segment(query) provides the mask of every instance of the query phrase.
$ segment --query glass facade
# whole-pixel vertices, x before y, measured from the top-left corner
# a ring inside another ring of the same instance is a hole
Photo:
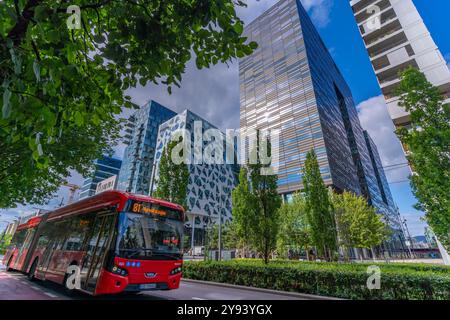
[[[91,196],[95,194],[96,188],[98,183],[114,175],[118,175],[121,167],[122,162],[121,160],[105,156],[101,159],[98,159],[94,161],[95,166],[95,170],[91,177],[85,179],[82,187],[80,190],[80,195],[79,199],[83,199]]]
[[[160,124],[175,116],[177,114],[169,109],[152,100],[130,117],[127,133],[127,146],[124,153],[124,157],[118,180],[118,189],[137,194],[149,194],[158,131]]]
[[[384,215],[393,229],[400,233],[402,229],[398,210],[392,196],[379,154],[376,145],[366,130],[364,131],[364,135],[370,157],[376,178],[377,185],[380,192],[373,192],[369,195],[372,203],[378,210],[378,211]]]
[[[321,174],[326,185],[331,186],[339,192],[346,190],[365,197],[380,213],[390,214],[393,202],[380,161],[377,177],[350,89],[309,17],[299,0],[281,0],[245,28],[245,34],[249,41],[255,41],[260,45],[252,55],[242,58],[239,63],[241,116],[240,121],[241,131],[245,136],[250,129],[280,129],[278,191],[288,199],[292,193],[303,189],[301,171],[308,151],[314,149],[318,157]],[[383,200],[383,194],[390,199],[391,203],[386,204]],[[372,149],[377,150],[373,143]]]
[[[240,127],[243,134],[252,129],[280,129],[279,158],[278,169],[279,176],[278,191],[282,194],[288,194],[303,189],[301,171],[308,150],[314,149],[317,155],[324,182],[339,190],[350,190],[357,194],[361,194],[361,190],[356,167],[353,161],[351,147],[347,138],[347,133],[336,90],[344,97],[347,109],[355,109],[348,112],[349,122],[357,120],[357,115],[349,89],[300,2],[293,0],[282,0],[276,4],[246,27],[245,34],[251,41],[255,41],[260,45],[253,54],[240,60],[240,94],[241,110]]]

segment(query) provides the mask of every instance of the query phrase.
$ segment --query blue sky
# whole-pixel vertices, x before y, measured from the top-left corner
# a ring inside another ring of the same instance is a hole
[[[387,112],[385,103],[380,90],[353,16],[348,0],[301,0],[314,22],[350,87],[359,111],[362,126],[368,130],[378,147],[384,166],[406,162],[400,143],[393,132],[394,128]],[[150,85],[132,89],[127,92],[137,104],[142,105],[152,98],[177,112],[189,108],[222,129],[239,127],[239,98],[238,65],[235,61],[228,66],[222,64],[203,70],[196,70],[195,63],[191,62],[187,65],[181,88],[175,88],[170,96],[163,86]],[[450,23],[448,15],[450,8],[450,0],[414,0],[414,1],[433,38],[448,61],[450,60],[450,38],[448,34]],[[416,201],[406,180],[409,173],[408,167],[397,170],[386,170],[388,181],[394,182],[391,186],[391,190],[402,215],[407,219],[412,235],[423,234],[424,224],[420,221],[421,213],[414,209],[413,205]],[[238,9],[239,16],[248,23],[278,1],[276,0],[247,0],[248,7]],[[14,216],[29,213],[33,206],[21,207],[8,210],[0,210],[1,220],[10,219]],[[53,208],[68,199],[68,188],[61,188],[57,195],[43,208]],[[81,185],[83,178],[74,172],[68,181]],[[116,151],[116,156],[122,158],[124,145],[120,145]],[[223,116],[224,112],[217,112],[218,108],[225,111],[227,116]]]

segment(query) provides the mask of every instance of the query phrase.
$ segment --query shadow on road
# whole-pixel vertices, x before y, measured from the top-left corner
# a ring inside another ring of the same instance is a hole
[[[150,292],[145,294],[141,293],[124,293],[112,295],[91,296],[91,295],[75,290],[72,293],[65,289],[62,285],[48,281],[34,280],[33,283],[34,284],[43,288],[44,288],[53,293],[68,299],[77,300],[90,300],[94,301],[101,300],[156,300],[166,300],[159,297],[152,296]]]

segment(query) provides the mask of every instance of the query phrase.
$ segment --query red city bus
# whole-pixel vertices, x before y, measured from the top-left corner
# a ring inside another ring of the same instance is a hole
[[[81,291],[94,295],[151,290],[166,290],[178,288],[181,279],[182,257],[182,239],[184,223],[184,210],[181,206],[150,197],[115,191],[107,191],[102,193],[66,206],[32,219],[25,224],[19,226],[13,238],[11,247],[5,256],[3,262],[8,270],[13,269],[27,273],[30,279],[50,280],[67,286],[68,270],[69,266],[78,266]]]

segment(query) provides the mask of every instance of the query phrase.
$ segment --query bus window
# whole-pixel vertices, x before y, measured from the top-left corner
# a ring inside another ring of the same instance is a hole
[[[11,245],[15,246],[16,248],[20,248],[25,240],[26,234],[26,230],[19,230],[21,231],[17,231],[14,235],[11,242]]]

